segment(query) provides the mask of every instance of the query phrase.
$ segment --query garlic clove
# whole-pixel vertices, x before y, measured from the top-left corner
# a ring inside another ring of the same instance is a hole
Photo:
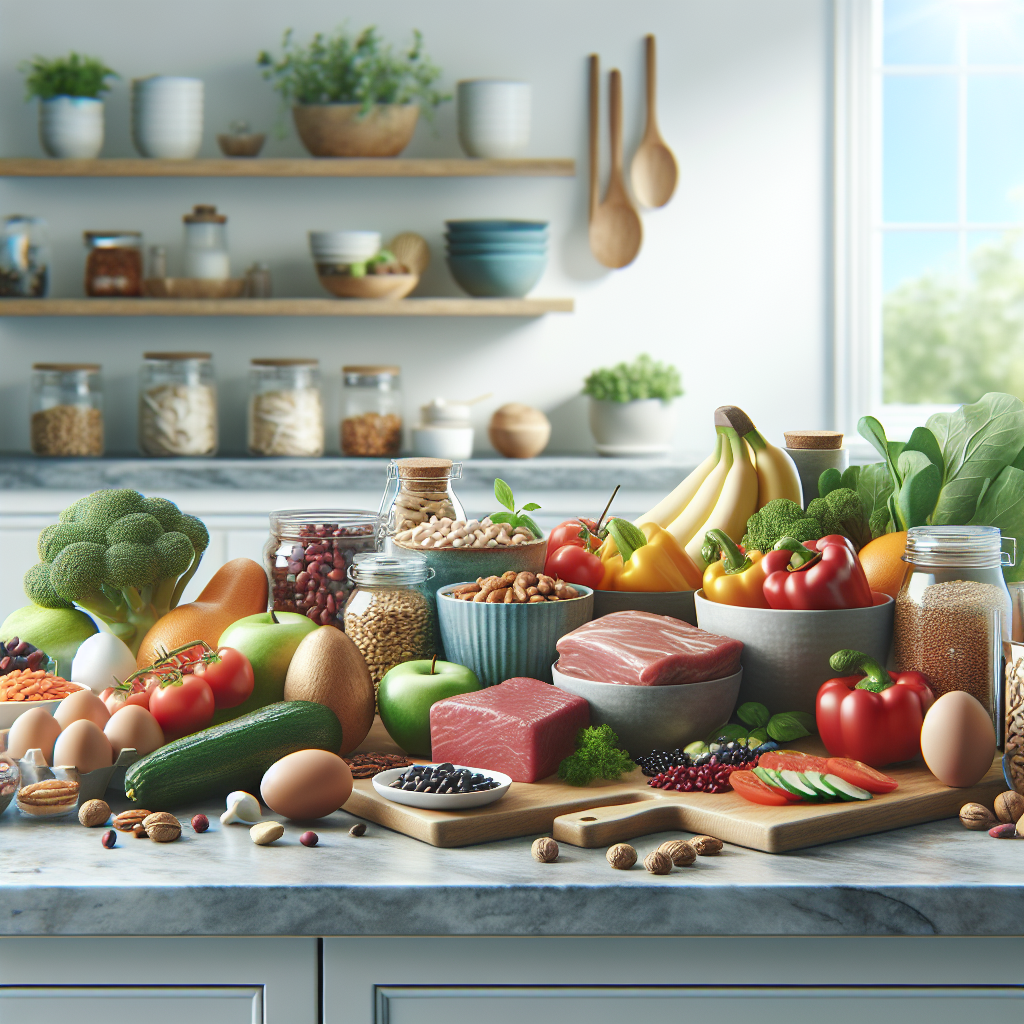
[[[260,804],[253,795],[243,791],[234,791],[226,798],[227,810],[220,817],[221,823],[225,825],[233,823],[252,824],[260,821],[262,814]]]

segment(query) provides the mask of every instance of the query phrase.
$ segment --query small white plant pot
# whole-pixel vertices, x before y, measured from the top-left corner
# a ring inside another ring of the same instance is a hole
[[[88,97],[58,96],[53,98],[40,101],[39,126],[40,141],[44,150],[52,157],[60,159],[90,159],[98,157],[104,143],[104,105],[102,100]]]
[[[656,456],[667,454],[671,448],[673,421],[673,402],[656,399],[635,400],[623,403],[590,398],[589,422],[599,455],[608,456]]]

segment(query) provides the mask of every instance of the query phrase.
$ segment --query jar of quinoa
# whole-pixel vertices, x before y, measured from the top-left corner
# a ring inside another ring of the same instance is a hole
[[[270,536],[264,550],[264,562],[269,579],[273,610],[303,613],[319,624],[343,627],[343,610],[346,599],[354,586],[347,573],[357,554],[374,552],[378,517],[374,512],[360,510],[314,510],[277,510],[270,514]]]

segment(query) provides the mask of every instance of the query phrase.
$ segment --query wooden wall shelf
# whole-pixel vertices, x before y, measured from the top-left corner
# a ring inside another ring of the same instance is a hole
[[[0,158],[0,177],[82,178],[137,177],[157,178],[182,177],[292,178],[297,177],[335,178],[340,177],[446,178],[451,177],[571,177],[575,175],[575,160],[538,158],[490,160],[453,158],[357,158],[345,159],[323,158],[254,158],[175,160],[124,158],[69,160],[34,158]]]
[[[84,298],[24,299],[10,298],[0,299],[0,316],[35,317],[58,316],[345,316],[519,317],[535,317],[554,312],[572,313],[575,301],[570,298],[485,299],[437,297],[395,300],[352,300],[320,298],[224,299],[122,299]]]

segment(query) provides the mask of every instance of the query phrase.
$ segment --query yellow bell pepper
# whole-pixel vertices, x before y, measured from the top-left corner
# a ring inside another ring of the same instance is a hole
[[[646,543],[634,549],[625,563],[612,535],[606,539],[599,553],[605,565],[605,573],[599,589],[606,590],[641,592],[687,591],[696,589],[702,580],[700,570],[671,534],[656,523],[648,522],[639,527],[646,539]]]
[[[722,530],[714,529],[707,532],[707,540],[715,543],[721,548],[722,557],[708,565],[703,574],[703,594],[708,601],[744,607],[765,608],[771,607],[763,594],[763,584],[767,574],[762,563],[764,556],[760,551],[750,551],[744,555],[732,540]]]

